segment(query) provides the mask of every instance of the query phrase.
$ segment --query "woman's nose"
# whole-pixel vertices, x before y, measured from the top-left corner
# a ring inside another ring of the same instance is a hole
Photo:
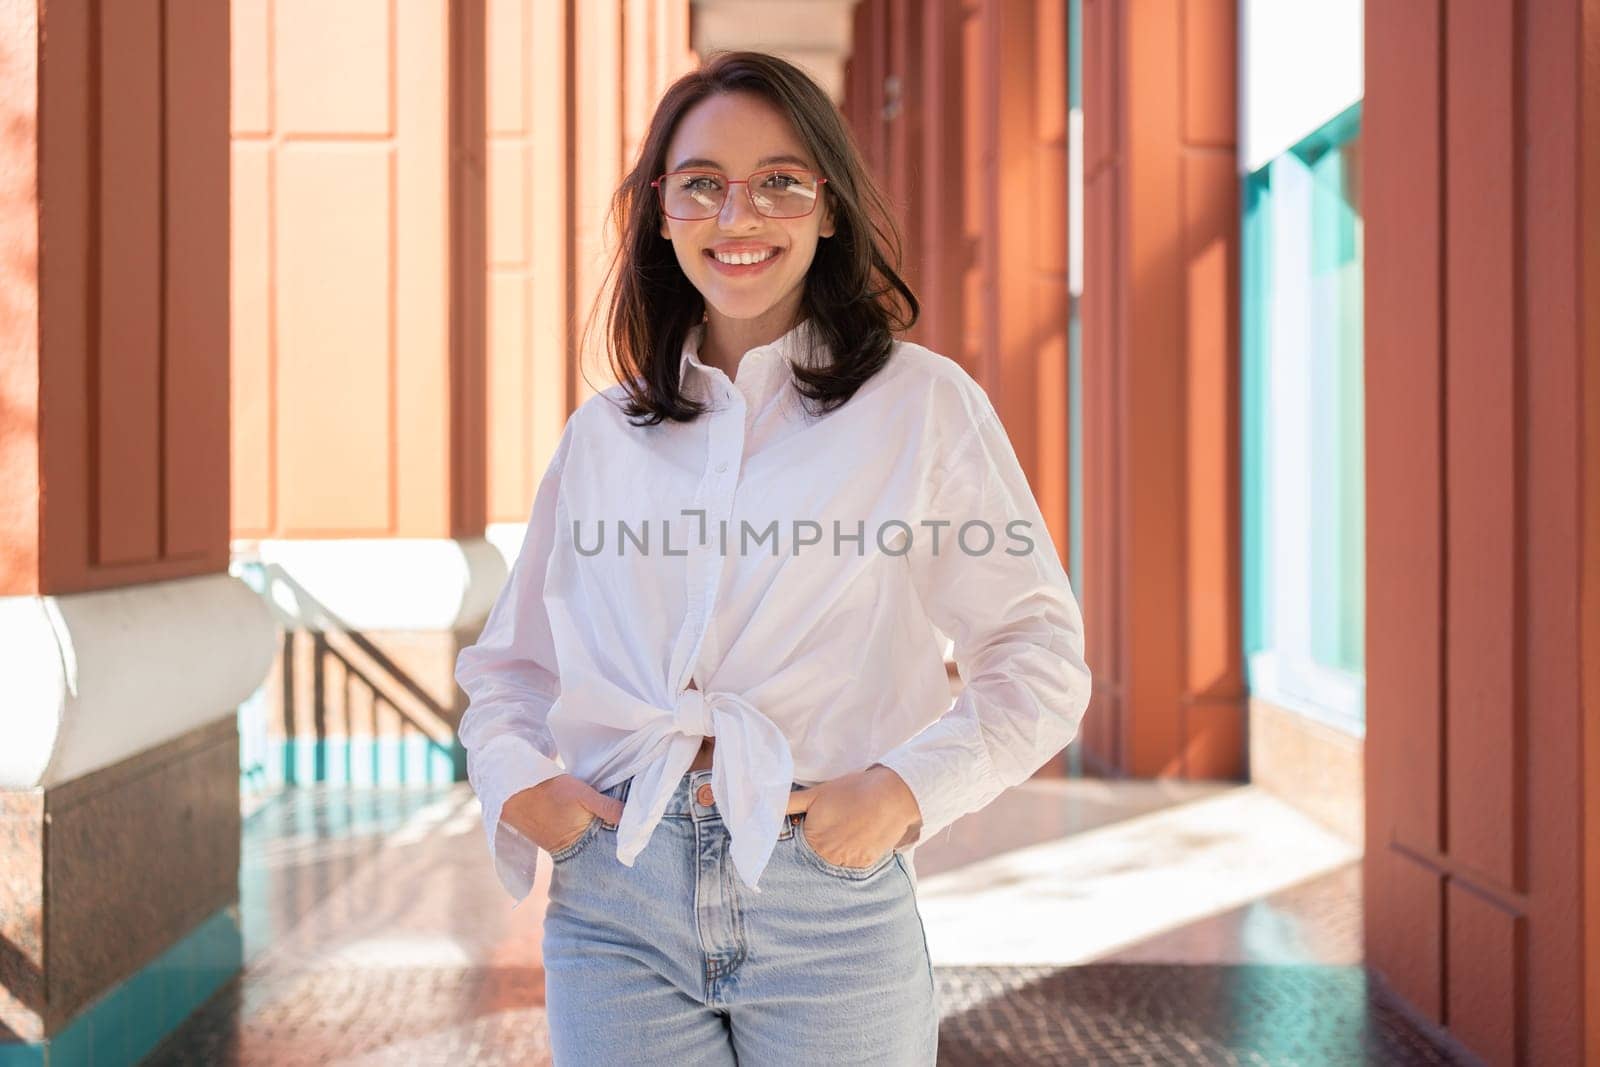
[[[729,188],[718,223],[725,229],[747,228],[751,224],[759,225],[762,217],[756,212],[748,194],[747,187],[741,184]]]

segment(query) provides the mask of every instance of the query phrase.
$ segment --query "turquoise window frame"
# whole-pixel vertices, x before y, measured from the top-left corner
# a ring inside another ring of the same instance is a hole
[[[1362,231],[1357,178],[1361,108],[1359,101],[1243,180],[1241,252],[1242,565],[1247,679],[1252,694],[1360,736],[1365,730],[1364,688],[1365,576],[1362,363]]]

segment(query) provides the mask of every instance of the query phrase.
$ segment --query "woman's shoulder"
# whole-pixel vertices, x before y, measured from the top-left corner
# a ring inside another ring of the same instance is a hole
[[[909,393],[925,401],[931,416],[956,422],[975,421],[993,411],[993,405],[985,389],[960,362],[914,341],[897,338],[888,366],[896,377],[895,392],[903,396]]]
[[[594,392],[576,406],[569,417],[569,421],[575,433],[590,434],[603,433],[630,426],[626,408],[630,398],[629,391],[622,383],[612,384]],[[644,384],[641,379],[635,384],[642,389]]]

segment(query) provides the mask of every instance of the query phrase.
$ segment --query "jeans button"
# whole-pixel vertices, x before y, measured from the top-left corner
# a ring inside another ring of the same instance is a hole
[[[713,792],[710,783],[704,783],[699,788],[696,794],[697,801],[701,806],[710,807],[713,803]]]

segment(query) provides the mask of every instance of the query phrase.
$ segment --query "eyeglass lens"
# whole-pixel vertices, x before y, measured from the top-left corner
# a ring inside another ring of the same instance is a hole
[[[793,170],[769,170],[750,175],[748,188],[755,208],[760,214],[774,218],[793,218],[807,216],[815,207],[819,184],[817,176],[809,172]],[[662,178],[659,186],[665,211],[671,217],[688,220],[701,220],[716,217],[722,211],[730,186],[725,176],[712,172],[695,171],[669,173]]]

